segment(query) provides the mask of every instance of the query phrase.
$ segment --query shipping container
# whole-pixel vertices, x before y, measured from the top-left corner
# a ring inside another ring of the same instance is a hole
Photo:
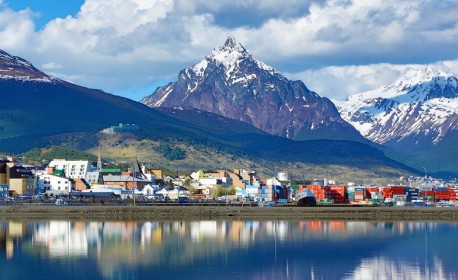
[[[391,191],[393,194],[394,195],[401,195],[405,194],[405,187],[403,186],[391,186]]]
[[[421,189],[420,194],[420,196],[434,196],[435,192],[434,194],[434,191],[422,191]]]
[[[412,193],[418,193],[416,194],[420,193],[420,190],[418,189],[410,189],[410,188],[406,190],[406,192],[407,194]]]

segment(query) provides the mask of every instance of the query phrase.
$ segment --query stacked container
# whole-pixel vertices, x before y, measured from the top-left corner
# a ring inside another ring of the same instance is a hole
[[[369,199],[378,199],[379,197],[380,191],[378,187],[367,187],[366,190],[366,197]]]
[[[289,187],[285,186],[273,186],[274,192],[274,194],[273,201],[277,201],[281,199],[282,200],[289,200]]]
[[[273,201],[274,196],[273,193],[274,192],[272,186],[266,185],[265,186],[265,198],[264,196],[265,201]]]
[[[406,188],[406,196],[407,194],[406,200],[407,202],[411,202],[413,200],[418,200],[420,197],[420,190],[415,188]]]
[[[384,198],[385,199],[389,198],[393,198],[393,194],[391,188],[392,187],[386,187],[382,189],[382,194]]]
[[[457,198],[458,194],[458,190],[456,189],[450,189],[448,190],[450,195],[450,200],[455,201],[456,201],[458,197]]]
[[[347,194],[348,202],[354,202],[355,200],[355,188],[353,187],[347,187]]]
[[[354,196],[354,201],[357,202],[364,201],[366,198],[366,191],[365,187],[355,187]]]
[[[344,203],[346,200],[346,186],[341,185],[335,186],[330,186],[331,197],[330,198],[334,200],[335,203]]]
[[[435,201],[435,195],[434,191],[430,190],[432,191],[424,190],[420,190],[420,196],[421,198],[425,198],[429,201]]]
[[[450,201],[456,201],[457,199],[457,197],[456,190],[452,189],[442,188],[436,188],[434,192],[436,202],[437,201],[443,200]]]
[[[406,194],[405,189],[406,189],[405,186],[391,186],[391,191],[394,197],[394,195],[404,195]]]
[[[315,199],[318,201],[328,199],[330,199],[331,195],[330,194],[330,188],[329,186],[317,185],[308,185],[306,186],[307,190],[308,190],[312,191],[315,196]]]

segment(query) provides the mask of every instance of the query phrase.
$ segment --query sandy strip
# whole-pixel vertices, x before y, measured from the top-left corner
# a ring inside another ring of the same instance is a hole
[[[458,208],[384,207],[274,207],[267,208],[253,207],[200,206],[53,206],[18,205],[14,206],[0,206],[0,217],[8,219],[21,218],[60,219],[116,220],[171,220],[194,219],[198,220],[207,219],[289,219],[324,219],[347,220],[377,220],[450,221],[458,221]]]

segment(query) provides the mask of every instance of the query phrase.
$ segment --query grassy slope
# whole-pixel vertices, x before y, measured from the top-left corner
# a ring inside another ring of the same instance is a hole
[[[0,136],[0,150],[18,153],[34,148],[65,143],[75,143],[77,149],[84,150],[96,149],[99,142],[95,133],[107,127],[120,123],[137,123],[141,128],[138,136],[139,144],[143,141],[164,142],[170,141],[185,146],[187,150],[208,151],[213,154],[202,154],[194,158],[208,159],[208,165],[213,161],[218,165],[226,158],[252,158],[251,164],[255,165],[259,162],[268,162],[271,167],[273,162],[307,162],[325,165],[334,164],[364,168],[377,168],[385,166],[403,169],[406,168],[386,158],[377,150],[361,144],[347,141],[313,141],[297,142],[268,135],[250,126],[219,117],[217,118],[196,112],[182,115],[155,110],[133,101],[116,96],[66,83],[57,86],[48,84],[22,83],[8,83],[2,82],[0,96],[3,101],[0,105],[0,118],[3,122],[0,128],[3,132]],[[114,149],[113,157],[127,157],[130,152],[125,149]],[[144,145],[133,144],[132,150],[136,152],[141,151]],[[222,154],[221,160],[217,160],[214,154]],[[199,151],[190,153],[199,155]],[[234,163],[233,167],[240,165]]]

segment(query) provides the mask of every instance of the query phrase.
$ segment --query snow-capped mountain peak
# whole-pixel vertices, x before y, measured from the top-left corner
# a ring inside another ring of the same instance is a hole
[[[203,60],[189,68],[181,71],[178,76],[178,81],[157,89],[153,94],[142,99],[141,102],[151,107],[190,107],[220,115],[248,123],[269,133],[293,139],[306,139],[315,137],[310,131],[317,131],[315,135],[330,135],[334,136],[336,131],[340,132],[339,139],[363,139],[355,129],[342,120],[332,103],[327,99],[321,97],[308,89],[302,82],[289,80],[273,68],[254,58],[244,46],[236,41],[234,37],[229,36],[223,45],[214,49]]]
[[[423,69],[414,69],[407,72],[403,77],[398,80],[391,86],[387,87],[387,92],[391,92],[400,95],[409,94],[413,98],[425,100],[441,96],[440,91],[444,91],[448,85],[456,88],[457,84],[457,79],[450,74],[429,68],[425,68]],[[430,95],[431,91],[434,91],[434,95]],[[390,97],[389,95],[384,97]]]
[[[450,132],[457,129],[458,93],[458,80],[452,75],[429,68],[409,70],[402,77],[392,84],[375,90],[356,94],[351,96],[345,101],[334,101],[342,117],[349,122],[367,138],[377,143],[398,146],[408,145],[421,143],[427,145],[435,144],[439,142]]]
[[[51,82],[58,79],[49,76],[37,69],[29,62],[22,58],[15,56],[9,54],[2,50],[0,50],[0,79],[11,79],[28,81],[32,81]]]
[[[261,69],[270,72],[272,75],[275,71],[275,69],[253,58],[249,51],[232,36],[229,36],[226,41],[224,45],[221,46],[214,49],[209,56],[205,57],[205,59],[196,64],[192,67],[192,71],[199,77],[203,76],[209,64],[212,64],[218,66],[224,66],[226,77],[229,79],[233,74],[238,72],[240,68],[242,63],[254,63],[257,67]]]

